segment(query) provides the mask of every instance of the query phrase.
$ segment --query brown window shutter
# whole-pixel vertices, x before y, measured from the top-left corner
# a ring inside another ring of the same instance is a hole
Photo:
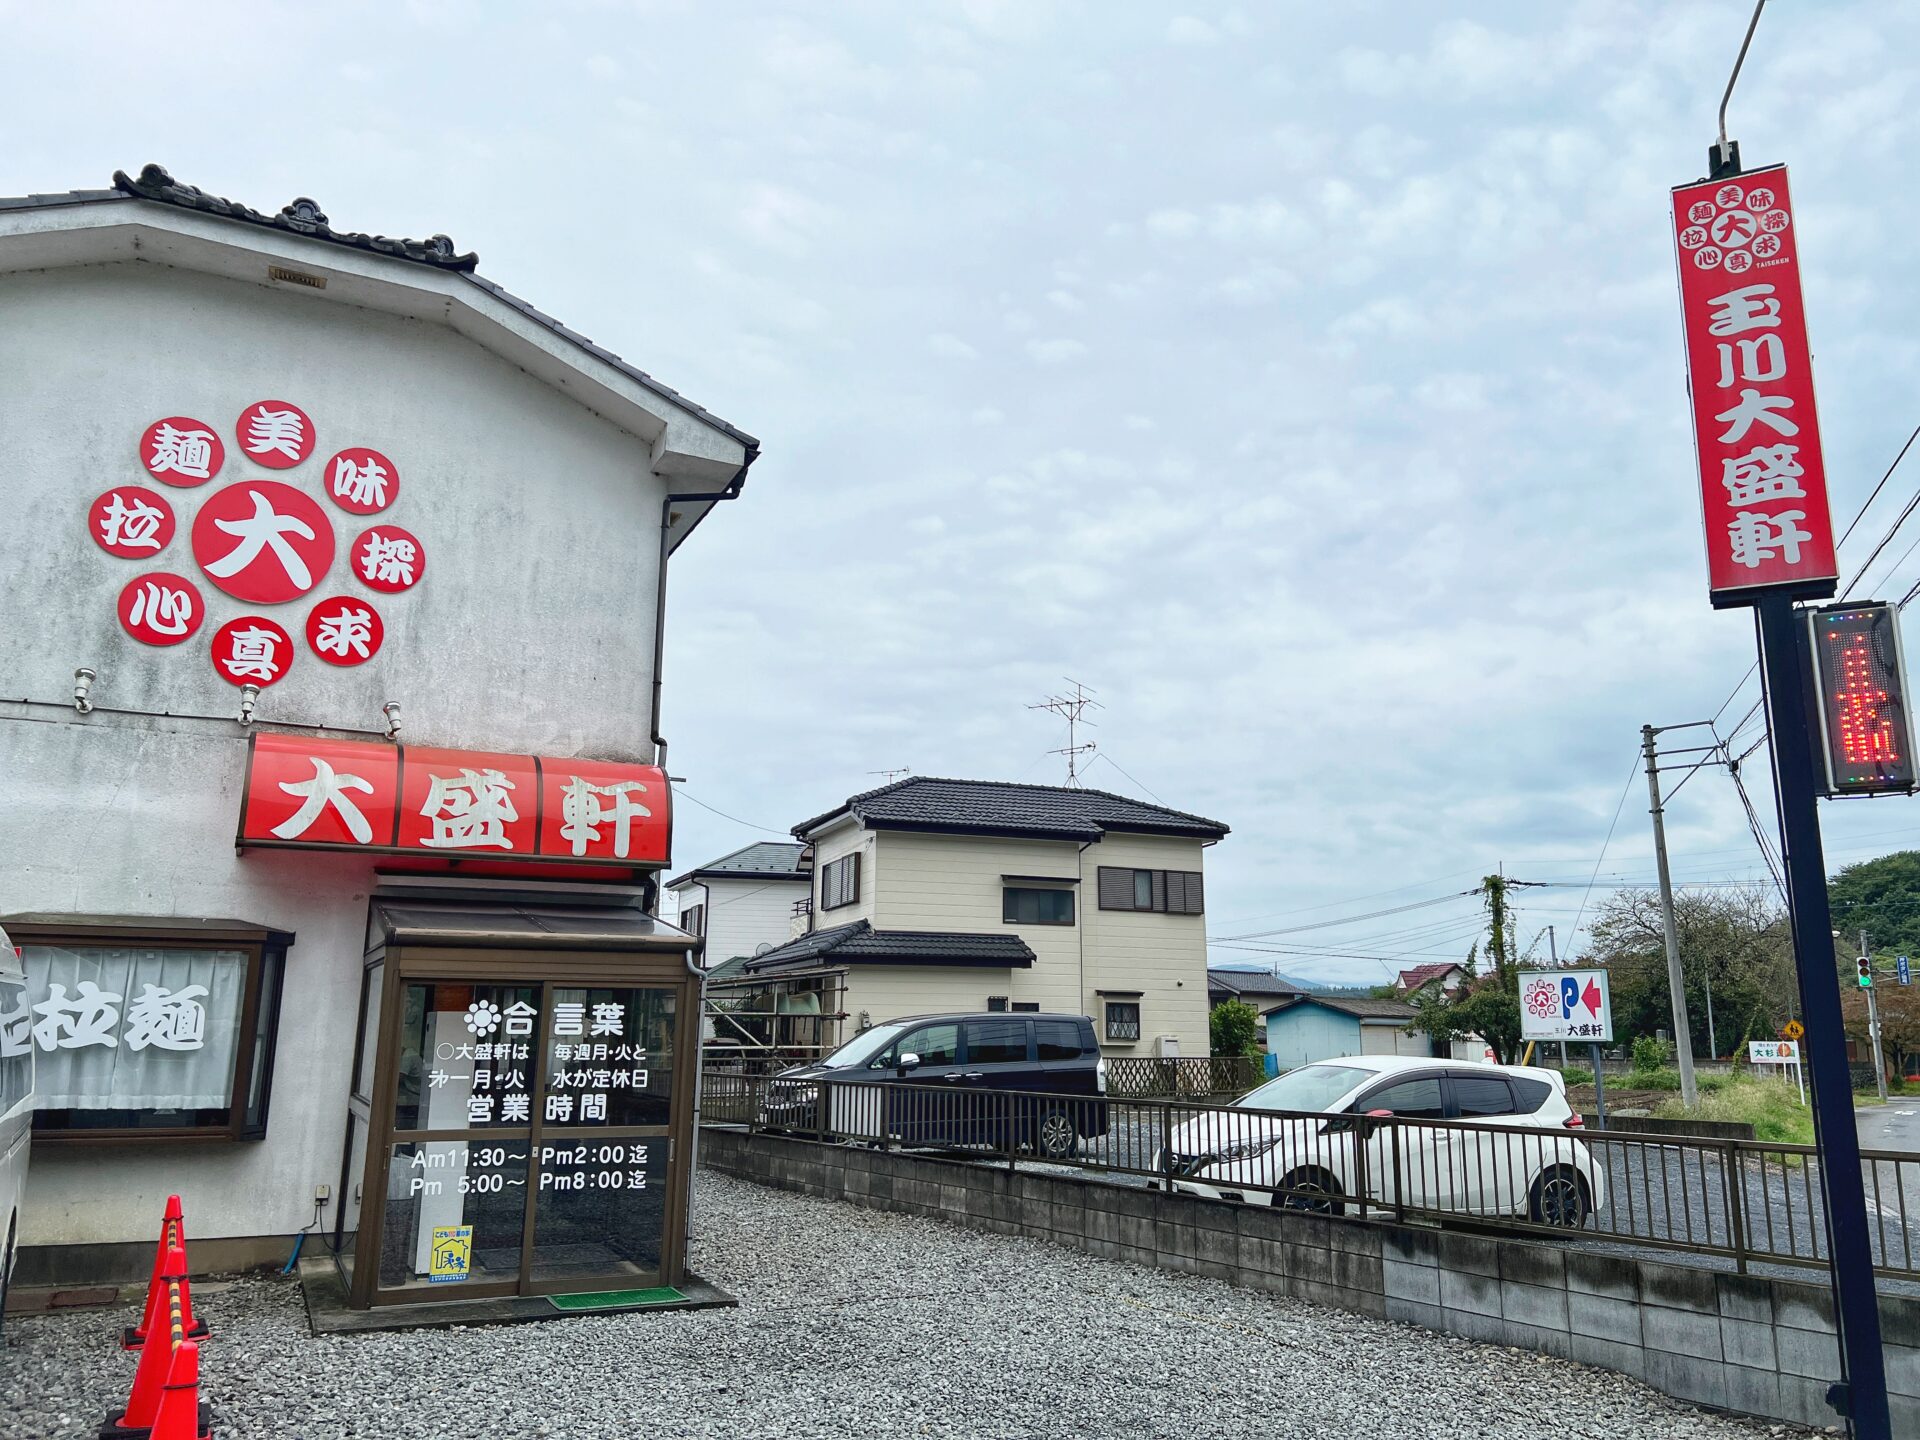
[[[1098,905],[1103,910],[1133,910],[1133,873],[1132,869],[1100,866],[1098,870]]]
[[[1152,873],[1152,909],[1157,912],[1164,912],[1168,910],[1167,872],[1155,869]]]
[[[1183,913],[1196,914],[1204,914],[1203,872],[1187,872],[1185,876],[1185,897],[1186,905]]]
[[[1185,884],[1185,872],[1167,871],[1166,878],[1167,911],[1171,914],[1186,913]]]
[[[857,903],[861,894],[861,871],[862,853],[857,851],[852,854],[848,880],[850,888],[846,898],[849,903]]]

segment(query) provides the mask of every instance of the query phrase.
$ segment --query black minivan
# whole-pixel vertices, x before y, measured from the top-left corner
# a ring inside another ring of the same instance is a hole
[[[991,1012],[919,1015],[892,1020],[863,1031],[819,1062],[786,1070],[773,1079],[760,1121],[767,1126],[850,1140],[920,1146],[1019,1145],[1054,1160],[1072,1155],[1081,1141],[1107,1133],[1106,1069],[1089,1017],[1053,1013]],[[821,1106],[823,1081],[828,1094],[824,1115]]]

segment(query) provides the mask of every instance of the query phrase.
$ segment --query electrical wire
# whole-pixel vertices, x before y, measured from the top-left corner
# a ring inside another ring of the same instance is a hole
[[[788,832],[762,827],[720,810],[688,792],[681,786],[676,784],[673,788],[677,795],[725,819],[765,835],[789,838]]]
[[[1573,946],[1579,930],[1579,925],[1612,838],[1623,810],[1625,800],[1630,792],[1634,778],[1640,767],[1640,758],[1636,755],[1607,831],[1600,853],[1595,862],[1573,924],[1568,933],[1568,954],[1573,954]]]
[[[1221,943],[1265,939],[1272,937],[1338,926],[1447,903],[1481,893],[1481,886],[1469,890],[1358,915],[1341,917],[1334,919],[1240,935],[1217,937],[1209,937],[1209,943]]]
[[[1146,793],[1158,803],[1165,804],[1157,794],[1121,766],[1104,750],[1095,755],[1096,762],[1104,761],[1120,772],[1127,779]]]

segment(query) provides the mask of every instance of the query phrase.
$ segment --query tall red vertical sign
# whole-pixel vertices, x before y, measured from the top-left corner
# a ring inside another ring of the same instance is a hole
[[[1836,593],[1837,559],[1819,434],[1787,172],[1778,166],[1674,189],[1673,214],[1712,603],[1717,608],[1750,604],[1762,593],[1781,590],[1799,598],[1823,598]]]

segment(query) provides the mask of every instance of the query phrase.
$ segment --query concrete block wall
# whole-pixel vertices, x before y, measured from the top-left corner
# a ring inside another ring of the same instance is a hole
[[[1831,1300],[1822,1284],[1749,1276],[1523,1241],[1217,1202],[1086,1178],[1033,1174],[926,1156],[864,1150],[726,1129],[706,1129],[701,1135],[701,1165],[763,1184],[880,1209],[925,1216],[963,1227],[1067,1245],[1094,1255],[1221,1279],[1234,1284],[1612,1369],[1695,1404],[1820,1427],[1838,1422],[1824,1395],[1839,1371]],[[1881,1314],[1895,1435],[1920,1435],[1920,1299],[1883,1294]]]

